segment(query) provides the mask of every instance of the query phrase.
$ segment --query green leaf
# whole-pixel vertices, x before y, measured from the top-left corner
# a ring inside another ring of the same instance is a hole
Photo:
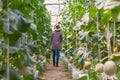
[[[43,55],[46,51],[45,48],[41,45],[40,45],[36,48],[42,52]]]
[[[78,19],[83,17],[84,13],[85,15],[85,11],[84,7],[81,6],[83,5],[77,4],[76,6],[76,10],[74,11],[78,11],[76,13],[78,14],[76,15]],[[75,8],[74,7],[74,9],[75,9]]]
[[[0,70],[0,79],[6,77],[4,75],[6,71],[5,67],[1,67]]]
[[[91,39],[92,39],[92,44],[93,42],[95,46],[96,45],[102,40],[103,36],[100,34],[94,34]]]
[[[10,69],[10,80],[23,80],[19,72],[13,69]],[[0,79],[2,75],[2,78],[6,78],[6,73],[7,75],[6,71],[6,67],[2,68],[0,70]]]
[[[32,22],[30,26],[32,30],[37,30],[37,26],[34,24]]]
[[[115,7],[111,10],[112,14],[112,19],[113,21],[117,21],[118,17],[119,13],[120,15],[120,11],[119,8],[120,10],[120,5]]]
[[[110,21],[111,17],[111,11],[106,11],[102,12],[101,10],[100,14],[101,20],[100,22],[104,24],[104,25],[108,23]]]
[[[40,3],[43,4],[45,0],[40,0]]]
[[[0,61],[4,62],[5,60],[5,56],[4,55],[0,55]]]
[[[25,7],[29,6],[30,7],[26,2],[27,2],[27,0],[23,1],[24,0],[11,0],[8,2],[12,4],[10,4],[11,9],[14,9],[12,10],[16,9],[20,11],[25,14],[26,14],[30,11],[28,11],[27,12]],[[25,8],[21,8],[21,6],[23,7]],[[7,1],[6,2],[7,4]]]
[[[78,33],[80,36],[80,40],[85,41],[86,41],[86,39],[88,35],[88,33],[86,32],[79,31],[79,33]]]
[[[14,70],[10,70],[10,80],[23,80],[23,78],[22,78],[20,73],[18,71]]]
[[[24,57],[23,64],[25,66],[29,66],[36,62],[31,56],[29,53],[25,52],[23,53]]]
[[[83,76],[78,79],[76,80],[87,80],[87,76]]]
[[[30,52],[34,53],[36,50],[36,46],[34,44],[30,43],[27,44],[29,51],[30,49]]]
[[[36,30],[30,29],[29,29],[28,33],[31,34],[32,34],[33,40],[37,40],[38,32]]]
[[[13,57],[14,57],[13,61],[11,63],[18,68],[21,68],[23,66],[22,61],[23,60],[22,57],[19,57],[19,58],[15,56],[16,57],[12,56]],[[19,54],[16,55],[21,56]]]
[[[15,47],[9,47],[10,54],[11,53],[17,53],[19,50],[19,48]]]
[[[30,27],[30,22],[25,19],[26,18],[20,17],[17,22],[17,24],[18,30],[19,30],[24,33],[27,32]]]
[[[101,79],[101,75],[98,75],[97,72],[96,72],[92,69],[90,69],[88,75],[89,73],[89,78],[92,80],[101,80],[100,77]]]
[[[4,44],[0,44],[0,50],[2,48],[6,48],[6,45],[3,43]]]
[[[8,34],[12,34],[17,30],[18,30],[16,26],[16,21],[18,20],[19,16],[17,12],[17,10],[12,11],[11,9],[6,16],[6,17],[3,18],[3,22],[4,24],[3,28],[4,32]]]
[[[120,71],[118,71],[116,75],[117,75],[118,79],[119,80],[120,78],[119,74],[120,76]]]
[[[39,74],[42,75],[45,70],[45,64],[41,62],[42,63],[38,63],[37,66],[38,71],[39,69]]]
[[[3,33],[3,21],[0,20],[0,27],[1,25],[0,30],[0,34]]]
[[[45,57],[46,57],[48,63],[50,63],[50,61],[49,61],[51,57],[51,53],[46,53]]]
[[[13,34],[12,30],[11,32],[10,30],[9,23],[7,19],[5,22],[4,20],[4,24],[3,29],[5,33],[9,34]]]
[[[97,11],[98,11],[96,7],[95,6],[91,6],[89,11],[90,13],[89,14],[90,18],[95,18],[96,16]]]
[[[8,34],[7,37],[9,37],[9,42],[10,46],[14,46],[15,44],[22,35],[19,31],[15,31],[14,34]]]

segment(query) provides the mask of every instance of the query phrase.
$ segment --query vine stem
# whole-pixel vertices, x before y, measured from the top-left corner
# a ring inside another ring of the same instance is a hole
[[[77,36],[78,38],[77,29],[76,31],[76,51],[77,49],[78,46],[77,45],[78,45]],[[75,25],[76,23],[76,10],[77,0],[75,0]]]
[[[98,16],[99,13],[96,14],[97,21],[96,26],[97,30],[97,34],[99,34],[99,14]],[[99,57],[98,55],[100,61],[101,59],[100,48],[100,44],[98,42],[98,53]],[[98,39],[99,41],[99,37],[98,35]]]
[[[6,34],[5,40],[6,38],[6,45],[7,45],[6,49],[7,55],[7,61],[6,59],[7,63],[7,72],[6,77],[7,75],[7,80],[10,80],[10,71],[9,66],[10,68],[9,61],[9,38]],[[9,15],[7,15],[7,27],[9,30]],[[9,4],[8,0],[7,1],[7,13],[9,10]]]
[[[116,34],[116,30],[115,32],[116,28],[116,22],[114,20],[114,27],[113,38],[113,49],[116,45],[115,40],[116,40],[115,36]]]
[[[9,38],[8,37],[6,38],[7,44],[7,80],[9,80],[10,76],[9,77],[10,72],[9,65]]]
[[[106,33],[107,32],[106,38],[107,40],[107,44],[108,56],[109,60],[110,59],[111,53],[111,49],[110,38],[111,34],[110,36],[109,24],[108,22]]]

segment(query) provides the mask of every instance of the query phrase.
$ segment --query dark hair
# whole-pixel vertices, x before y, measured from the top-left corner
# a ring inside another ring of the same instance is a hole
[[[55,28],[58,29],[61,27],[58,25],[56,25]]]

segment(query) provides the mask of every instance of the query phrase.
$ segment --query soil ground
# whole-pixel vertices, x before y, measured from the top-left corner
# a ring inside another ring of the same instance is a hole
[[[71,74],[71,73],[67,68],[65,64],[61,59],[60,62],[59,67],[54,67],[52,64],[52,60],[51,63],[46,65],[46,73],[45,71],[43,78],[42,76],[40,80],[73,80]]]

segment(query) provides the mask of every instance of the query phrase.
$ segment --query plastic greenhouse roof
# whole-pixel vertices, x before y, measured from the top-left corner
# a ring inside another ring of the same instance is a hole
[[[51,17],[51,22],[52,26],[53,26],[58,23],[60,19],[59,15],[60,11],[64,6],[64,4],[65,0],[45,0],[46,7],[50,13]],[[99,9],[103,7],[105,10],[110,9],[111,9],[116,6],[119,5],[120,5],[120,2],[112,0],[95,0],[96,2],[95,3],[97,8]],[[120,13],[118,19],[119,21],[120,19]],[[81,24],[81,23],[80,22],[80,24]]]
[[[51,23],[54,27],[55,23],[56,25],[57,23],[60,19],[59,14],[60,10],[64,7],[64,1],[66,0],[45,0],[46,7],[50,13],[51,17]]]

